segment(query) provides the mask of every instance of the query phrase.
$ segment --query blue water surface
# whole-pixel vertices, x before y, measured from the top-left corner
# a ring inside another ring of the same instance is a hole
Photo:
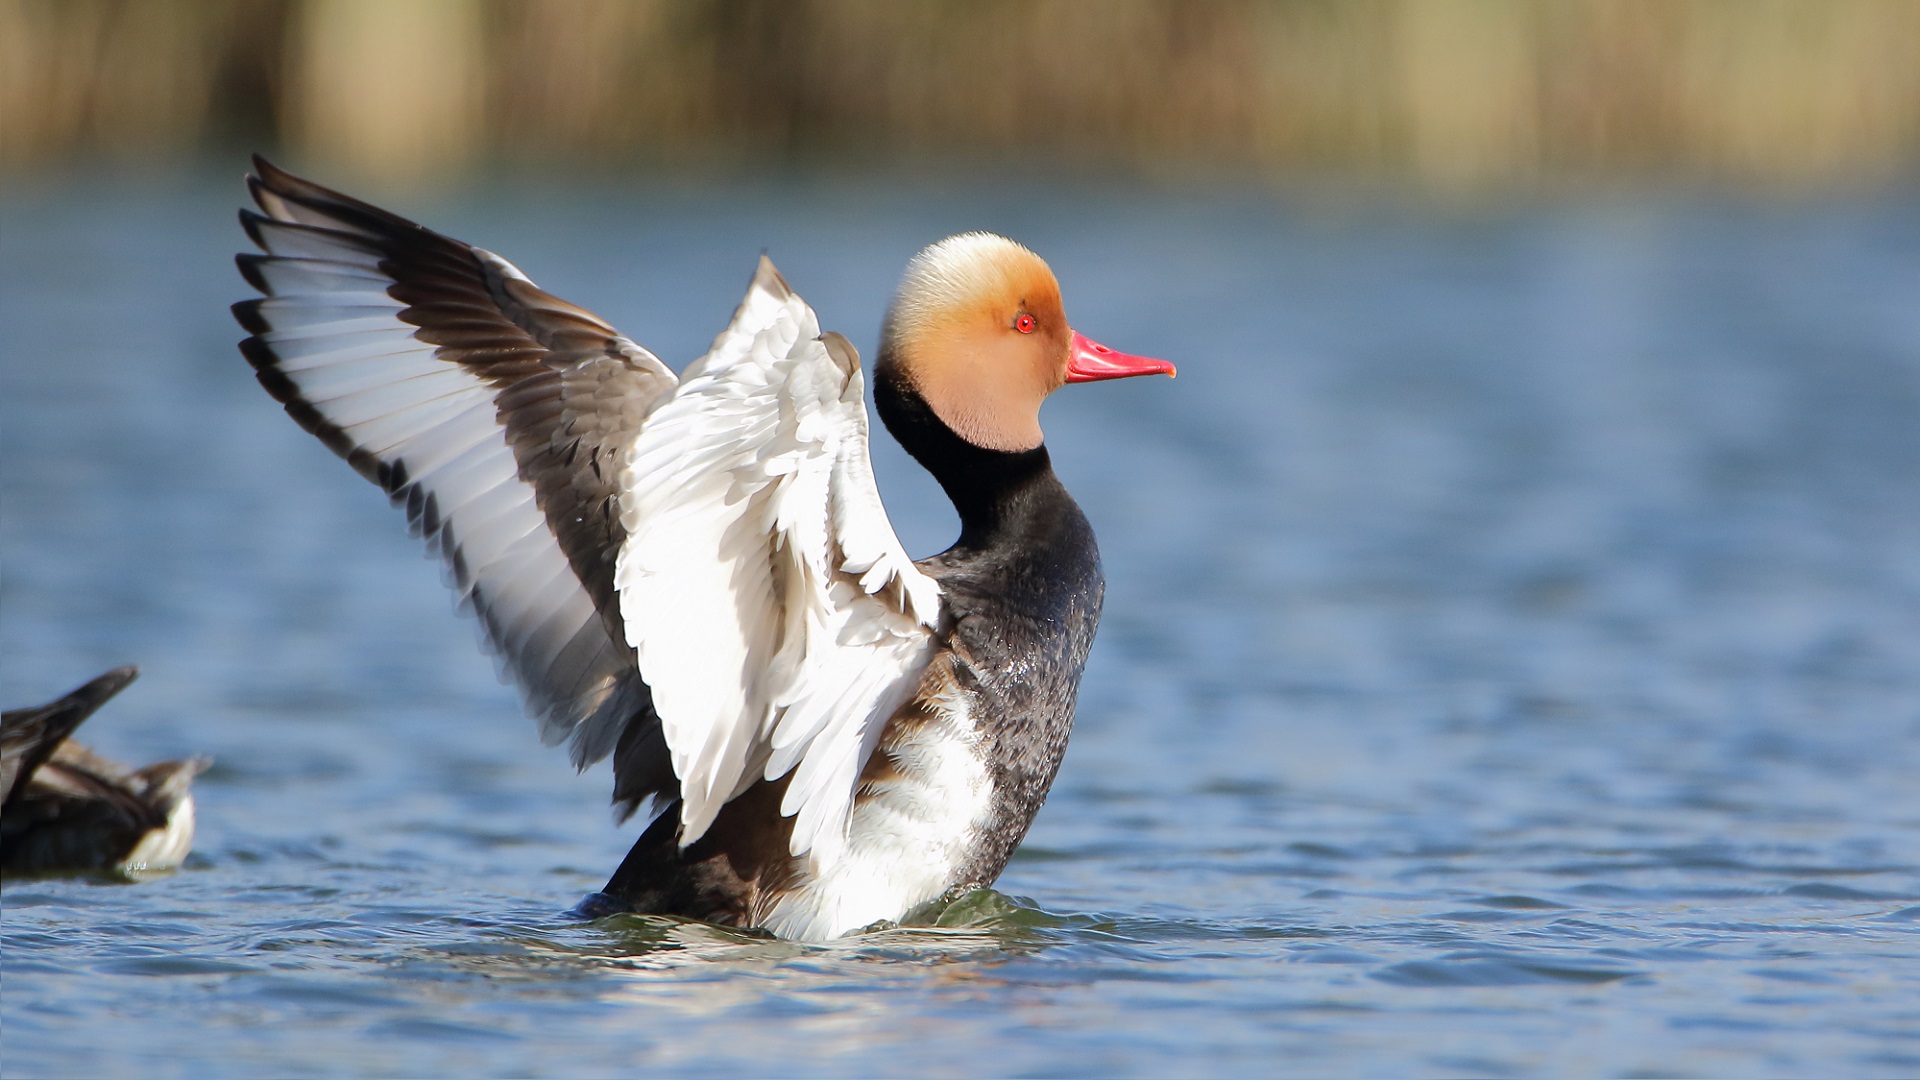
[[[679,365],[700,353],[732,309],[762,248],[822,315],[870,354],[888,291],[914,249],[961,228],[1003,230],[1051,259],[1078,327],[1115,347],[1177,360],[1180,378],[1068,388],[1044,415],[1057,466],[1098,529],[1111,587],[1070,753],[1050,801],[995,893],[972,896],[931,925],[802,947],[669,920],[572,921],[565,910],[606,878],[633,837],[610,819],[605,767],[578,776],[536,737],[385,499],[279,412],[234,350],[239,165],[227,170],[25,178],[1,195],[0,671],[7,706],[43,701],[120,662],[145,674],[84,729],[97,749],[133,762],[205,752],[198,850],[183,872],[141,883],[11,880],[0,894],[0,1051],[7,1076],[664,1075],[1910,1075],[1920,1072],[1920,199],[1734,201],[1659,191],[1440,208],[1394,197],[801,177],[769,185],[625,185],[526,176],[392,199],[397,209],[497,251]],[[899,531],[915,555],[939,550],[955,528],[937,489],[883,437],[876,462]]]

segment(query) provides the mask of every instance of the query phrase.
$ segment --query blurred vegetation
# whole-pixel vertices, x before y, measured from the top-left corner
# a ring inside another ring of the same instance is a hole
[[[1910,0],[672,0],[0,0],[0,167],[14,171],[86,157],[184,155],[244,145],[292,149],[302,161],[396,180],[491,161],[566,168],[736,169],[770,161],[1117,167],[1153,174],[1317,170],[1466,186],[1623,173],[1694,176],[1789,184],[1875,184],[1920,165],[1920,4]]]

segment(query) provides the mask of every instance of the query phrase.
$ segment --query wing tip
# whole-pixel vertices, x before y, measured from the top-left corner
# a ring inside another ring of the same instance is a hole
[[[791,287],[764,250],[760,255],[749,289],[758,289],[769,293],[783,301],[792,297],[794,293]]]
[[[375,454],[358,445],[350,434],[325,416],[316,405],[306,400],[296,382],[278,366],[280,358],[259,337],[248,337],[239,343],[240,351],[255,370],[256,380],[299,426],[317,438],[364,478],[388,491],[390,496],[395,489],[387,480],[391,474]],[[237,318],[241,308],[259,301],[245,301],[235,306]]]
[[[270,249],[261,230],[261,226],[272,219],[255,210],[243,207],[238,212],[241,227],[248,237],[261,251],[270,253]]]
[[[62,740],[102,706],[122,691],[138,677],[140,670],[136,665],[122,665],[97,676],[47,704],[18,710],[7,710],[5,715],[9,727],[22,716],[49,715],[60,717],[54,742]]]
[[[257,151],[251,155],[252,170],[245,178],[248,193],[256,205],[269,216],[281,220],[291,220],[292,216],[285,206],[286,201],[298,199],[304,190],[318,187],[273,164]]]
[[[287,378],[278,370],[278,357],[269,346],[256,337],[249,337],[239,342],[239,348],[244,357],[257,373],[272,372],[279,380]],[[274,386],[267,386],[269,393],[274,395],[276,400],[283,400],[275,391]],[[289,379],[286,384],[294,396],[298,395],[297,387],[293,387]],[[243,301],[233,307],[239,307],[257,302],[255,301]]]
[[[258,335],[270,332],[271,326],[260,309],[266,299],[262,297],[240,301],[231,305],[230,310],[236,320],[244,330],[253,335]],[[242,274],[246,277],[246,267],[242,265]],[[253,356],[248,356],[249,361],[253,362]],[[256,369],[260,365],[255,363]]]
[[[240,252],[235,255],[236,267],[245,281],[265,296],[270,296],[275,293],[260,265],[270,257],[260,252]]]
[[[140,668],[136,665],[123,665],[103,673],[74,691],[72,696],[80,697],[89,702],[88,713],[92,712],[122,691],[140,675]]]
[[[860,355],[854,345],[843,335],[836,331],[825,331],[817,339],[824,347],[830,358],[840,369],[844,377],[851,379],[859,374],[861,367]]]
[[[249,195],[269,220],[366,238],[384,236],[397,240],[423,235],[467,249],[468,245],[436,233],[416,222],[276,166],[257,152],[251,155],[253,170],[246,178]]]

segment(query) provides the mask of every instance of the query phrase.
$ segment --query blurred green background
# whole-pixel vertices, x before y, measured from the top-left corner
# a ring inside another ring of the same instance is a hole
[[[490,164],[587,171],[744,172],[771,164],[1113,170],[1150,178],[1317,174],[1464,189],[1649,177],[1801,189],[1882,186],[1920,164],[1920,5],[1909,0],[970,0],[0,0],[0,164],[9,174],[107,157],[142,161],[256,147],[290,153],[304,166],[394,185]]]

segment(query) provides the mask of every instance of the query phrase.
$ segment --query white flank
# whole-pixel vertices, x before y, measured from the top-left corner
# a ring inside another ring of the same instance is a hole
[[[777,903],[763,925],[782,938],[816,941],[832,939],[884,920],[895,920],[960,883],[954,877],[980,833],[993,827],[991,780],[962,696],[950,692],[939,700],[934,719],[909,730],[891,746],[898,774],[875,785],[853,811],[847,849],[842,857],[825,865],[809,860],[813,871]]]
[[[165,827],[148,831],[118,868],[123,872],[161,871],[177,869],[191,850],[195,834],[196,818],[193,796],[189,794],[182,796],[168,816]]]

